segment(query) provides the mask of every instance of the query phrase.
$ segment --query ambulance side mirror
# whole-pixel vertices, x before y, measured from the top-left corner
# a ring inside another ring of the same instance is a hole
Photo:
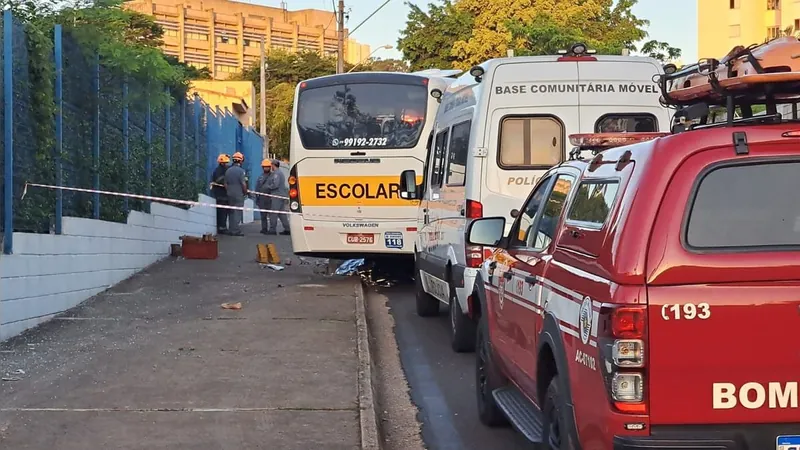
[[[400,178],[400,198],[408,200],[415,200],[421,198],[419,186],[416,183],[416,174],[414,170],[409,169],[402,172]]]

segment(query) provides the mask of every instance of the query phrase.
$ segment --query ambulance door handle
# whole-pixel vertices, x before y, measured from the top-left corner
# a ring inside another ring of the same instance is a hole
[[[460,211],[460,215],[463,216],[465,216],[465,210],[463,207]]]
[[[356,151],[349,154],[352,156],[366,156],[366,153],[364,152]]]
[[[506,271],[508,272],[504,272],[502,276],[503,276],[504,279],[509,280],[511,279],[513,275],[511,271]]]

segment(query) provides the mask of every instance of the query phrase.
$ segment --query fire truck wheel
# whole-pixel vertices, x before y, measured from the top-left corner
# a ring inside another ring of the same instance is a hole
[[[502,387],[506,384],[506,380],[493,361],[491,347],[488,334],[488,326],[486,316],[481,316],[476,334],[476,388],[479,417],[482,423],[491,427],[495,427],[508,424],[507,418],[499,408],[492,393],[495,390]]]
[[[424,291],[423,285],[421,279],[422,273],[419,269],[416,263],[416,258],[415,260],[415,264],[416,304],[416,311],[419,317],[428,317],[437,316],[439,313],[440,301]]]
[[[464,313],[460,305],[455,289],[451,282],[450,305],[451,345],[453,351],[460,353],[465,352],[471,352],[475,350],[476,338],[476,324],[471,318]]]
[[[567,448],[568,439],[567,435],[568,431],[568,420],[565,416],[565,401],[563,396],[560,378],[557,375],[551,380],[545,395],[543,413],[543,441],[545,449],[556,450]]]

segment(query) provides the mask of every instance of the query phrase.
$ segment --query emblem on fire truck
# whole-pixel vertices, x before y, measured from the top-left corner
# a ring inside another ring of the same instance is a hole
[[[581,339],[584,344],[588,344],[591,334],[593,317],[592,310],[592,301],[587,295],[584,299],[579,312],[579,328]]]

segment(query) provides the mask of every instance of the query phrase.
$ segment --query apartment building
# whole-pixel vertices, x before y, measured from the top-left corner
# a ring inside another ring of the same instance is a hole
[[[736,45],[760,44],[766,40],[781,36],[788,31],[793,34],[800,32],[800,0],[697,0],[698,6],[698,57],[703,58],[707,57],[720,58],[729,52]]]
[[[278,8],[225,0],[135,0],[124,3],[127,8],[153,17],[164,29],[164,52],[198,68],[208,67],[216,80],[223,80],[242,69],[258,63],[260,59],[260,41],[263,36],[266,49],[283,49],[289,51],[311,50],[335,57],[337,50],[337,38],[335,14],[331,11],[310,9],[289,11],[284,7]],[[369,47],[348,38],[345,29],[345,61],[355,65],[370,55]]]

